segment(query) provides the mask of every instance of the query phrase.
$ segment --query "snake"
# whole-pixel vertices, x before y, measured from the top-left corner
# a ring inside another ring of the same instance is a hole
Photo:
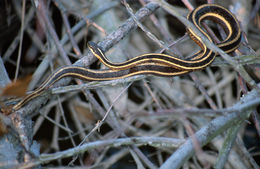
[[[144,74],[151,74],[157,76],[162,76],[169,77],[182,75],[190,72],[204,69],[213,62],[217,54],[206,46],[203,42],[202,38],[193,32],[191,28],[187,28],[188,34],[191,38],[201,49],[187,59],[183,59],[170,55],[159,53],[148,53],[136,56],[124,62],[111,62],[106,56],[101,48],[95,42],[88,42],[88,47],[92,54],[100,60],[108,69],[95,70],[78,66],[73,66],[73,65],[61,67],[52,74],[36,89],[31,93],[25,96],[23,99],[13,106],[14,111],[18,110],[31,100],[39,96],[56,82],[65,77],[70,77],[77,78],[88,81],[105,81],[126,78],[132,76]],[[207,39],[225,52],[228,53],[232,52],[238,48],[241,41],[241,32],[239,23],[235,16],[227,9],[217,4],[204,4],[191,11],[187,16],[187,18]],[[203,28],[201,23],[205,20],[210,20],[219,24],[223,29],[226,34],[226,37],[218,43],[214,43],[212,38]]]

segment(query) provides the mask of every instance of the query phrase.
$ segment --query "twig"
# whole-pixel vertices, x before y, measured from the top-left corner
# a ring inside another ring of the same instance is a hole
[[[192,5],[189,1],[190,0],[182,0],[182,1],[189,10],[190,11],[192,11],[194,8]]]
[[[9,46],[6,52],[4,53],[3,58],[4,62],[8,60],[9,60],[10,56],[12,55],[16,48],[19,43],[20,37],[21,37],[20,33],[21,35],[21,29],[18,34],[14,39],[10,45]],[[24,18],[25,19],[24,24],[24,29],[25,31],[29,30],[26,28],[28,27],[30,22],[33,18],[34,16],[35,10],[31,8],[28,13]],[[18,13],[21,11],[18,4],[20,2],[16,1],[13,1],[15,5],[16,9],[15,7],[18,16],[22,16],[22,14]],[[36,37],[31,37],[34,38]],[[22,18],[21,19],[22,21]]]
[[[217,109],[217,107],[213,100],[211,99],[207,91],[206,90],[201,84],[197,76],[192,72],[189,74],[192,79],[197,87],[199,89],[203,96],[209,104],[212,109]]]
[[[43,20],[43,21],[46,25],[47,30],[51,36],[58,51],[60,55],[63,59],[66,64],[66,65],[70,65],[71,63],[71,62],[68,57],[61,44],[58,38],[58,35],[57,35],[55,30],[54,29],[48,16],[48,13],[45,6],[44,1],[39,1],[39,7],[38,5],[39,13],[40,15]]]
[[[237,132],[238,133],[241,126],[242,121],[239,122],[239,123],[235,125],[228,129],[227,136],[223,144],[222,148],[219,153],[218,158],[214,167],[216,169],[222,169],[226,163],[228,159],[229,155],[230,152],[237,136]]]
[[[168,48],[169,47],[165,45],[163,41],[160,40],[153,34],[143,25],[141,23],[135,16],[133,12],[133,11],[129,5],[126,1],[127,0],[123,0],[123,4],[124,4],[128,12],[131,16],[138,26],[138,27],[142,29],[148,37],[156,43],[162,48],[164,48],[168,50],[171,50]]]
[[[73,47],[74,52],[75,52],[79,59],[80,58],[82,57],[82,54],[72,34],[71,27],[69,23],[68,19],[66,15],[66,10],[65,8],[59,0],[54,0],[55,3],[58,8],[60,9],[63,21],[67,30],[67,34],[68,34],[70,40]]]
[[[253,121],[255,125],[258,135],[259,139],[260,137],[260,119],[257,111],[253,111],[252,115]]]
[[[3,61],[1,57],[0,58],[0,80],[1,78],[0,84],[0,88],[4,88],[7,84],[11,82],[11,81],[8,76],[7,72],[3,63]]]
[[[18,167],[23,168],[27,168],[52,161],[58,159],[74,156],[76,154],[82,153],[89,150],[103,146],[109,146],[116,147],[126,145],[147,145],[163,147],[174,147],[178,146],[183,143],[180,139],[167,138],[149,137],[133,137],[133,138],[111,139],[113,140],[97,141],[92,143],[88,143],[58,153],[41,155],[40,159],[28,163],[22,164]],[[248,117],[248,111],[255,108],[260,103],[260,99],[255,99],[260,97],[259,93],[255,89],[243,97],[238,103],[231,107],[226,110],[231,110],[234,112],[223,116],[221,116],[213,120],[206,126],[201,129],[195,133],[195,136],[201,145],[205,145],[205,144],[213,139],[217,135],[233,125],[238,123]],[[161,168],[171,168],[171,169],[180,167],[187,159],[193,155],[194,151],[193,143],[189,137],[186,141],[163,165]],[[256,104],[255,100],[259,101]],[[246,104],[252,102],[252,104]]]
[[[42,154],[39,159],[36,160],[31,162],[22,164],[15,167],[22,169],[30,168],[31,167],[50,162],[55,160],[73,156],[84,152],[93,149],[106,146],[107,147],[117,147],[131,145],[140,145],[138,146],[144,145],[148,145],[156,147],[163,147],[174,148],[178,147],[182,144],[184,140],[183,139],[179,139],[160,137],[134,137],[130,138],[126,138],[112,139],[101,141],[97,141],[89,143],[86,143],[80,146],[75,147],[67,150],[51,154]]]
[[[51,94],[59,94],[76,91],[81,90],[92,89],[96,89],[101,87],[110,86],[115,86],[117,84],[122,84],[130,82],[134,82],[135,81],[140,80],[146,77],[145,75],[141,75],[137,76],[130,77],[123,79],[119,79],[108,81],[95,81],[78,85],[70,85],[61,87],[53,88],[49,89],[51,90]]]
[[[245,120],[248,116],[250,111],[255,108],[256,105],[252,107],[247,107],[246,109],[242,108],[244,104],[246,100],[251,100],[259,97],[259,94],[257,90],[254,90],[249,93],[245,97],[241,98],[241,101],[237,103],[233,106],[233,109],[237,109],[238,111],[217,118],[213,120],[206,126],[202,128],[197,132],[196,132],[195,136],[199,142],[202,146],[206,144],[218,135],[227,129],[231,127],[240,123],[240,122]],[[191,138],[189,138],[186,142],[171,155],[161,167],[161,169],[176,169],[181,167],[194,153],[194,147],[193,142]]]
[[[21,55],[23,43],[24,28],[25,16],[24,18],[25,14],[26,1],[22,1],[22,14],[21,23],[21,27],[20,40],[18,53],[17,62],[16,68],[14,81],[16,81],[18,77],[19,70],[21,58]]]
[[[88,16],[81,17],[82,19],[81,21],[74,26],[73,27],[71,31],[73,35],[74,34],[78,31],[84,26],[85,26],[87,22],[88,22],[93,18],[112,8],[118,5],[119,3],[117,1],[113,1],[113,2],[106,3],[101,6],[103,7],[98,8],[94,11],[87,15]],[[61,40],[60,42],[63,46],[69,39],[69,38],[67,34],[65,34]]]
[[[113,102],[109,108],[106,112],[104,116],[101,121],[100,121],[96,124],[95,128],[92,129],[89,133],[82,141],[79,145],[79,146],[83,144],[91,134],[97,130],[102,126],[109,114],[109,113],[113,107],[113,106],[117,100],[121,97],[123,93],[125,93],[127,89],[131,86],[132,83],[131,83],[123,89],[119,94],[117,97],[118,98],[115,98]]]
[[[156,27],[162,35],[167,42],[171,42],[173,41],[172,36],[164,27],[162,27],[157,17],[153,14],[151,14],[150,17],[151,20]],[[179,56],[182,54],[176,49],[178,48],[174,48],[174,52]],[[144,0],[139,0],[142,5],[144,6],[145,4]]]
[[[241,151],[242,151],[245,157],[246,161],[249,161],[254,168],[254,169],[258,169],[260,168],[259,165],[252,156],[252,154],[247,150],[245,145],[244,145],[243,141],[239,136],[236,140],[237,145],[239,146]],[[252,166],[248,167],[248,168],[252,168],[250,167]]]
[[[256,0],[255,3],[255,5],[252,10],[250,16],[250,20],[251,20],[256,16],[258,11],[260,7],[260,0]]]

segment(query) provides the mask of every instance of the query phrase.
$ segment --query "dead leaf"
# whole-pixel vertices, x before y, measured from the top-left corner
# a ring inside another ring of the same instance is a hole
[[[1,136],[7,133],[8,131],[5,123],[4,122],[4,121],[0,115],[0,136]]]
[[[2,90],[1,96],[11,96],[22,97],[26,95],[26,92],[29,84],[32,78],[32,77],[33,76],[29,75],[25,77],[17,80],[16,81],[9,84],[5,87]]]
[[[79,119],[82,123],[88,124],[89,123],[93,123],[94,119],[93,113],[90,110],[89,106],[86,104],[79,104],[75,103],[74,105],[73,103],[73,106],[76,112],[78,113]]]

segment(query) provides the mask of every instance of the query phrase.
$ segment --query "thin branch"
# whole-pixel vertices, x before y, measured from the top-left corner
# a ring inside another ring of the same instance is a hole
[[[75,52],[79,59],[80,58],[82,57],[82,54],[72,34],[71,27],[69,23],[68,19],[66,15],[66,10],[65,8],[59,0],[54,0],[54,1],[56,5],[60,10],[63,21],[66,28],[66,31],[69,37],[71,43],[73,47],[74,52]]]
[[[219,153],[218,158],[214,167],[216,169],[222,169],[226,163],[228,159],[229,155],[230,152],[234,143],[238,133],[241,126],[242,121],[239,122],[239,123],[235,125],[228,129],[227,136],[227,137],[224,142],[222,148]]]
[[[174,148],[178,147],[182,144],[184,140],[182,139],[178,139],[162,137],[134,137],[130,138],[125,138],[113,139],[98,141],[82,144],[84,145],[79,146],[63,151],[51,154],[42,154],[39,158],[34,161],[27,163],[22,164],[18,166],[16,166],[17,168],[24,169],[39,165],[40,164],[44,164],[55,160],[73,156],[77,154],[83,153],[83,152],[102,147],[118,147],[132,145],[136,145],[140,146],[145,145],[149,145],[155,147],[159,147]]]
[[[44,3],[46,2],[42,1],[39,1],[39,7],[38,5],[39,13],[40,15],[46,25],[46,29],[52,38],[60,55],[63,59],[64,61],[67,65],[71,65],[71,61],[69,59],[60,42],[57,34],[48,16],[48,13]]]
[[[206,144],[221,133],[228,129],[229,128],[240,123],[240,122],[245,120],[248,116],[252,109],[254,109],[259,103],[258,104],[251,107],[247,107],[245,110],[243,107],[247,101],[251,100],[255,100],[255,99],[260,97],[260,95],[257,90],[254,90],[250,92],[244,97],[242,97],[240,101],[230,108],[233,109],[239,110],[232,113],[217,118],[213,120],[207,125],[196,132],[195,136],[199,142],[200,145],[202,146]],[[194,147],[193,142],[191,138],[189,138],[186,142],[171,155],[165,162],[161,167],[160,169],[177,169],[181,167],[194,153]]]
[[[15,75],[14,81],[16,81],[17,80],[20,66],[21,56],[22,49],[23,43],[24,30],[25,18],[25,13],[26,1],[22,1],[22,12],[21,23],[20,40],[18,53],[17,60]]]

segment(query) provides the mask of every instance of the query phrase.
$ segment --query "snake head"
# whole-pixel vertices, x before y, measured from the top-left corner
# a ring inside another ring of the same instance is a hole
[[[91,41],[90,40],[87,44],[88,47],[93,54],[98,58],[100,57],[98,56],[103,56],[104,54],[103,50],[95,43]]]

